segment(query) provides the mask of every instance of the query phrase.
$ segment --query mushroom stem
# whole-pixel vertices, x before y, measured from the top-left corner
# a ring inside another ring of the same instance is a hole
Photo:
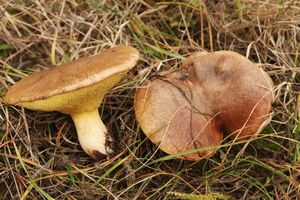
[[[100,117],[97,109],[94,110],[89,112],[85,112],[73,114],[71,116],[74,122],[75,126],[77,130],[78,138],[82,148],[86,153],[95,159],[99,159],[100,158],[104,155],[110,154],[113,152],[112,151],[106,143],[111,138],[107,138],[107,130]]]

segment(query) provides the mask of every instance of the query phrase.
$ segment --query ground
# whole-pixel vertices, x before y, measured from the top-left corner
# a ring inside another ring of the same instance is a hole
[[[300,135],[299,112],[300,70],[299,66],[300,38],[300,2],[295,0],[271,0],[263,1],[243,0],[229,1],[187,0],[183,1],[125,0],[64,0],[60,1],[16,0],[0,0],[0,95],[1,99],[0,118],[0,198],[7,199],[248,199],[300,199]],[[135,89],[145,81],[163,71],[178,68],[183,58],[196,51],[215,51],[218,50],[232,50],[246,56],[269,74],[274,82],[276,95],[272,109],[273,119],[258,137],[241,143],[227,143],[221,146],[217,153],[210,158],[199,161],[184,161],[167,155],[161,151],[146,138],[135,120],[133,102]],[[82,151],[77,139],[74,125],[69,116],[60,113],[32,111],[7,105],[3,99],[8,87],[28,74],[102,51],[117,44],[129,44],[137,48],[141,54],[141,59],[136,68],[132,70],[106,96],[99,112],[117,144],[119,154],[110,160],[94,161]]]

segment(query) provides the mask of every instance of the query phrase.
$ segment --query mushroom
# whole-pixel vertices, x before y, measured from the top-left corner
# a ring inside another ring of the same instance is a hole
[[[180,70],[165,73],[147,82],[137,89],[136,93],[134,106],[136,118],[142,130],[153,143],[159,146],[160,149],[169,154],[173,154],[180,158],[192,160],[198,160],[213,155],[225,136],[240,140],[255,137],[270,119],[270,112],[273,99],[273,84],[271,79],[265,72],[243,56],[231,51],[219,51],[211,53],[203,52],[191,54],[183,63]]]
[[[113,48],[106,50],[99,54],[89,57],[83,58],[49,69],[44,70],[40,72],[34,73],[24,78],[9,88],[4,99],[7,103],[23,107],[34,110],[49,111],[58,111],[70,115],[72,118],[76,127],[79,141],[84,151],[89,155],[95,159],[114,153],[109,144],[111,140],[106,128],[101,119],[98,112],[98,108],[103,100],[104,94],[116,84],[129,70],[135,66],[139,58],[139,54],[137,50],[130,46],[118,46]]]

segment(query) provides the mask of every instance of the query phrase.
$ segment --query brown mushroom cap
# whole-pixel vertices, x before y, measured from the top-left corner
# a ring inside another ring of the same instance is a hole
[[[193,160],[200,159],[212,155],[215,151],[217,145],[221,144],[223,137],[230,134],[238,139],[250,137],[257,134],[270,116],[271,104],[273,100],[273,85],[272,81],[268,75],[245,57],[236,53],[229,51],[220,51],[212,53],[196,53],[187,58],[182,65],[181,71],[170,72],[144,84],[142,87],[137,90],[135,100],[135,111],[136,117],[144,133],[165,152],[173,154],[204,148],[203,150],[178,157]]]
[[[104,51],[100,54],[89,57],[83,58],[49,69],[29,75],[18,82],[9,89],[5,97],[5,101],[10,104],[19,105],[27,108],[36,110],[53,111],[55,110],[66,113],[79,112],[78,110],[85,110],[85,108],[80,109],[85,105],[93,108],[100,105],[104,93],[120,80],[123,75],[130,69],[135,66],[139,58],[139,54],[137,50],[130,46],[118,46]],[[97,99],[97,102],[86,103],[89,99],[93,99]]]

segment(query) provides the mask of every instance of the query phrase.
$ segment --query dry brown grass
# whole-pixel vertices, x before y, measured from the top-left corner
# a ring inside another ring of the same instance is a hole
[[[300,199],[300,143],[299,102],[297,98],[300,88],[300,54],[300,2],[280,0],[255,1],[251,0],[221,1],[205,1],[191,0],[187,1],[121,0],[88,0],[84,1],[68,0],[57,1],[21,0],[0,0],[0,93],[2,98],[8,87],[25,75],[52,65],[58,64],[96,53],[117,44],[131,44],[140,50],[142,57],[137,68],[129,73],[106,97],[100,111],[117,144],[120,153],[112,160],[96,162],[82,152],[76,137],[74,126],[68,116],[58,113],[50,113],[31,111],[6,105],[1,98],[0,121],[0,198],[7,199],[156,199],[176,199],[193,198],[177,193],[183,193],[199,195],[217,193],[227,195],[234,199]],[[270,74],[276,86],[276,99],[273,106],[274,116],[272,121],[255,141],[223,145],[217,154],[209,159],[197,162],[183,161],[169,157],[159,150],[143,135],[134,118],[133,105],[134,89],[144,80],[164,70],[178,67],[183,57],[196,51],[221,49],[233,50],[247,56],[251,60],[257,63]]]

